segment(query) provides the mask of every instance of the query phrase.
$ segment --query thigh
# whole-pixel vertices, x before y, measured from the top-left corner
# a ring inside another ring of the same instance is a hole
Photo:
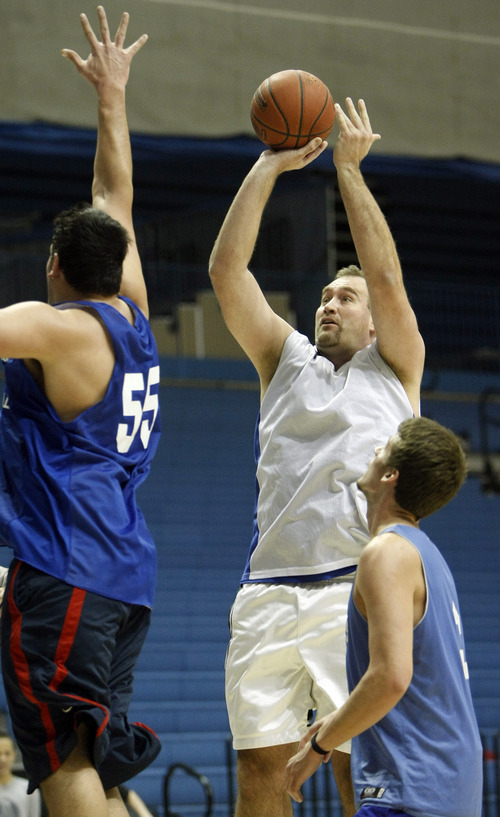
[[[237,751],[237,777],[239,792],[252,798],[258,793],[264,796],[283,792],[283,784],[286,766],[289,760],[297,752],[297,742],[294,743],[265,747]]]
[[[110,669],[109,685],[111,697],[111,711],[113,715],[120,712],[127,712],[132,696],[134,671],[137,660],[141,651],[150,626],[151,609],[139,606],[130,606],[128,614],[115,636],[113,654]]]
[[[36,787],[46,777],[58,769],[77,744],[76,727],[85,721],[95,736],[94,746],[97,756],[104,756],[107,749],[112,698],[110,679],[117,634],[126,622],[130,606],[68,585],[19,561],[15,561],[11,568],[2,618],[2,666],[6,693],[14,732],[20,747],[31,787]]]
[[[245,585],[237,595],[231,616],[231,635],[226,662],[226,698],[229,718],[235,748],[241,750],[292,743],[299,740],[306,728],[308,711],[311,707],[311,679],[303,663],[297,644],[297,608],[295,587],[274,585]]]
[[[117,633],[115,650],[111,666],[109,685],[110,693],[110,717],[108,730],[109,738],[105,756],[95,761],[104,789],[108,791],[124,783],[144,770],[157,756],[161,749],[161,744],[154,730],[142,723],[131,723],[127,715],[133,692],[134,669],[149,628],[151,611],[146,607],[132,606],[126,622]]]
[[[339,708],[348,697],[346,670],[346,638],[347,608],[352,585],[344,583],[323,583],[315,587],[310,585],[302,591],[300,599],[299,622],[299,643],[304,662],[313,680],[318,716],[323,716],[335,708]]]
[[[312,695],[315,718],[323,717],[341,706],[348,699],[348,691],[346,671],[346,636],[347,608],[352,586],[349,582],[327,582],[316,585],[309,585],[301,590],[299,620],[299,640],[302,657],[312,680]],[[347,741],[337,748],[341,752],[350,753],[351,742]]]

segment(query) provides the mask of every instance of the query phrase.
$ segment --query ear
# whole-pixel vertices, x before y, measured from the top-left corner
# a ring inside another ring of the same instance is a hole
[[[393,467],[389,466],[383,475],[381,479],[382,482],[389,483],[396,485],[399,477],[399,470]]]
[[[62,272],[59,261],[59,257],[57,253],[52,253],[52,262],[51,267],[48,273],[48,277],[53,278],[59,278]]]

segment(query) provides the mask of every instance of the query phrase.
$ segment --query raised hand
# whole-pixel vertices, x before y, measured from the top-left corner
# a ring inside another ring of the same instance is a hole
[[[333,161],[337,168],[343,164],[354,164],[358,166],[369,151],[373,143],[381,138],[380,134],[373,132],[364,100],[358,100],[359,113],[351,98],[347,97],[346,102],[347,115],[338,103],[335,105],[337,122],[339,127],[339,133],[333,154]]]
[[[109,27],[105,11],[102,6],[98,6],[97,10],[102,41],[98,40],[85,14],[80,15],[81,24],[85,35],[90,45],[91,52],[86,60],[82,59],[77,52],[70,49],[62,49],[61,54],[74,63],[78,71],[99,91],[102,85],[108,85],[124,87],[127,83],[132,59],[147,41],[148,37],[145,33],[128,47],[123,48],[129,21],[129,13],[123,12],[114,40],[110,38]]]

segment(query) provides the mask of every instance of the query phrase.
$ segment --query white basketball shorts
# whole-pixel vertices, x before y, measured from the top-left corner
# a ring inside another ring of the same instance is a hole
[[[347,608],[353,581],[339,580],[296,585],[246,584],[239,590],[231,611],[231,635],[226,658],[226,700],[234,748],[238,750],[286,744],[299,741],[305,732],[312,710],[320,718],[339,707],[348,697],[345,665]],[[349,742],[338,747],[339,751],[350,752]]]

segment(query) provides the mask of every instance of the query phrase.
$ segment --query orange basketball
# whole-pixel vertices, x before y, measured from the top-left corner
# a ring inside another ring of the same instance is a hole
[[[333,127],[335,116],[334,102],[327,86],[317,77],[305,71],[294,69],[290,69],[273,74],[262,82],[253,95],[251,106],[251,119],[254,130],[261,141],[274,150],[302,147],[315,137],[326,138]]]

